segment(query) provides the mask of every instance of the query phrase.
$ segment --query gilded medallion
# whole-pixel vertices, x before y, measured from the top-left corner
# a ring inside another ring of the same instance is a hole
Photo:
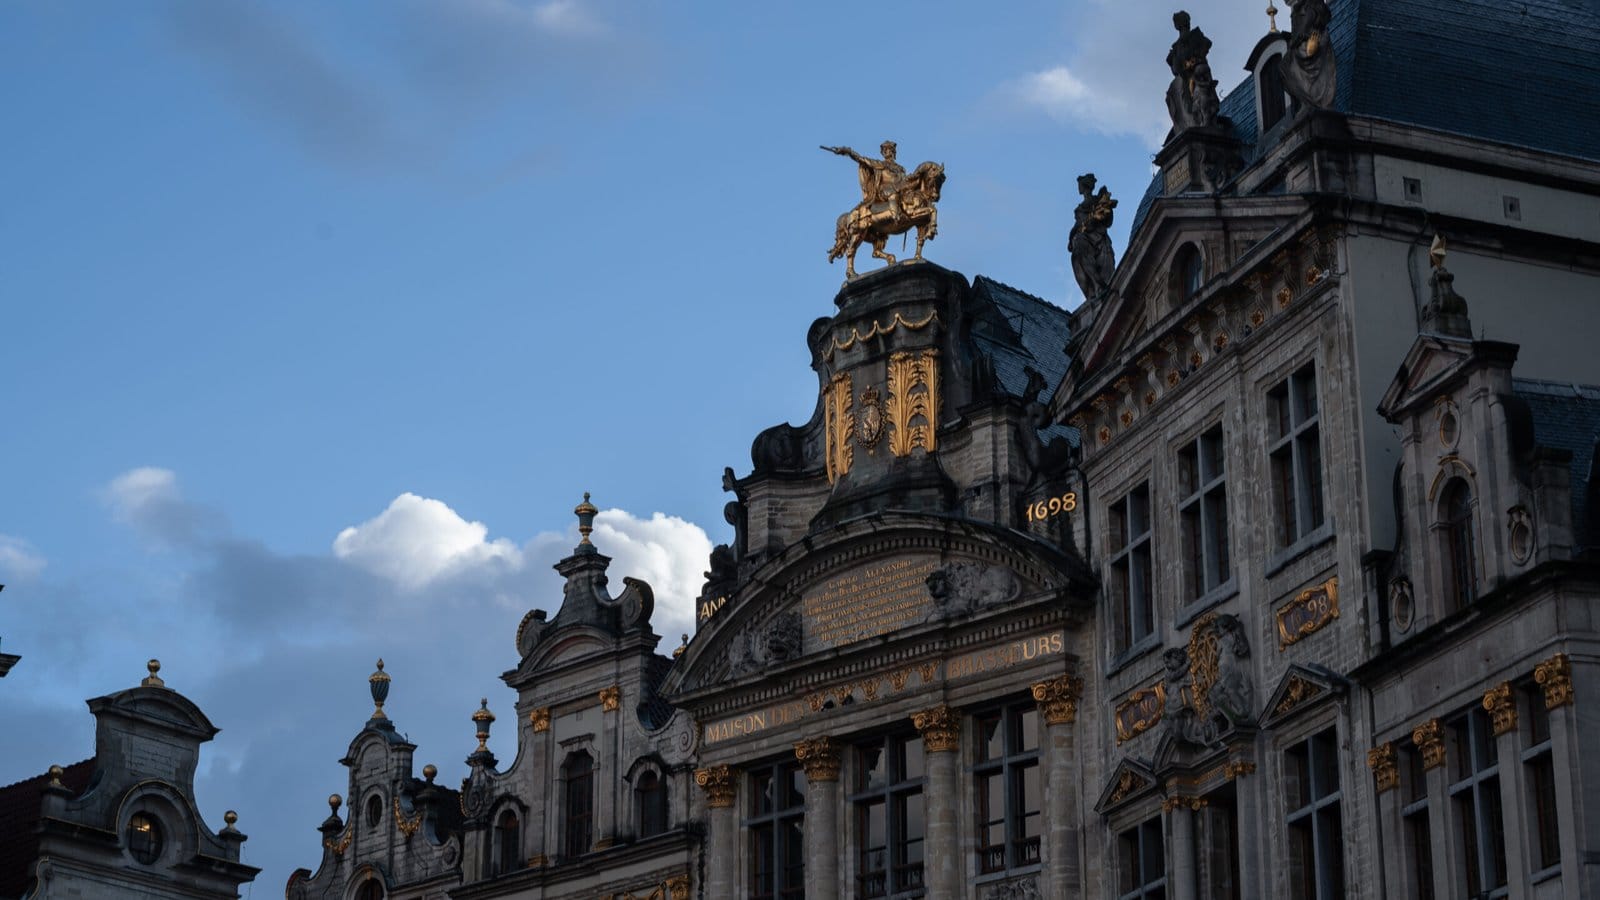
[[[883,409],[878,390],[873,387],[868,387],[861,394],[857,414],[856,433],[861,443],[870,450],[875,446],[882,436],[884,423]]]

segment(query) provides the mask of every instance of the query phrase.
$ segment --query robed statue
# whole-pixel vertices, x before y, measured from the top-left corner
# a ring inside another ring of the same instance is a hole
[[[1331,19],[1331,11],[1325,0],[1296,0],[1292,6],[1290,35],[1288,52],[1278,60],[1285,90],[1304,105],[1314,108],[1329,108],[1334,104],[1336,88],[1336,72],[1332,49],[1327,32]]]
[[[1095,194],[1097,180],[1093,172],[1079,176],[1077,183],[1082,199],[1074,211],[1074,224],[1069,234],[1068,248],[1074,275],[1087,300],[1096,301],[1108,291],[1115,269],[1114,253],[1108,232],[1117,203],[1104,186]]]
[[[1200,28],[1192,28],[1189,13],[1180,10],[1172,18],[1179,35],[1170,48],[1167,63],[1173,75],[1166,99],[1175,134],[1190,128],[1212,126],[1216,124],[1220,103],[1215,80],[1209,67],[1208,56],[1212,44]]]
[[[835,243],[829,253],[829,263],[841,257],[847,259],[847,277],[855,278],[854,256],[861,243],[871,243],[874,256],[893,264],[898,260],[884,250],[889,236],[905,233],[914,227],[918,231],[915,259],[921,260],[924,241],[937,235],[937,213],[936,206],[945,178],[943,164],[924,162],[908,175],[896,159],[896,144],[886,140],[880,147],[883,159],[868,158],[847,147],[821,147],[829,152],[848,157],[857,163],[862,198],[856,206],[838,217]]]

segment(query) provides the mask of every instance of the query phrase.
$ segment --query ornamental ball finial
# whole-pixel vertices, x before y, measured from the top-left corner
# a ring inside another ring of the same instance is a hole
[[[57,764],[52,764],[48,769],[48,773],[50,780],[49,785],[53,787],[59,787],[63,785],[60,780],[64,772],[64,768]]]
[[[336,794],[329,794],[328,803],[332,814],[336,815],[342,803],[342,799],[340,795]]]
[[[141,681],[141,686],[152,687],[165,687],[164,682],[157,674],[161,668],[160,660],[152,658],[147,663],[148,676]]]
[[[432,784],[437,774],[437,767],[430,763],[425,765],[422,770],[423,776],[428,783]]]
[[[224,821],[227,827],[231,828],[237,823],[238,816],[235,810],[227,810],[224,814]]]

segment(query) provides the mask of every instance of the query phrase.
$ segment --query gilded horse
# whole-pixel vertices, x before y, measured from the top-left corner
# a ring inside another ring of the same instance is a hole
[[[847,261],[847,278],[855,278],[854,257],[862,243],[872,244],[874,257],[886,260],[889,265],[897,263],[896,257],[884,251],[889,237],[907,232],[914,227],[917,231],[917,244],[914,259],[921,260],[924,241],[937,236],[937,202],[946,177],[941,163],[923,162],[897,185],[892,202],[862,203],[837,218],[835,243],[829,254],[830,263],[843,256]]]

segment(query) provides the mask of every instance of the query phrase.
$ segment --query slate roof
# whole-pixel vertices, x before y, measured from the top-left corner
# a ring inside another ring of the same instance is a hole
[[[1575,546],[1600,549],[1600,528],[1587,517],[1600,514],[1600,509],[1590,510],[1591,477],[1594,473],[1596,441],[1600,441],[1600,387],[1517,378],[1513,380],[1513,394],[1526,403],[1532,416],[1535,440],[1538,446],[1571,451],[1571,510]]]
[[[636,712],[642,726],[648,731],[654,731],[662,727],[669,721],[675,710],[674,706],[661,697],[659,690],[660,685],[676,660],[660,656],[652,656],[647,665],[645,691],[645,697],[637,704]]]
[[[973,338],[991,358],[997,383],[1009,394],[1023,398],[1027,385],[1026,367],[1031,367],[1045,377],[1048,389],[1060,384],[1066,375],[1070,360],[1064,351],[1071,336],[1070,313],[1040,298],[986,276],[978,275],[973,278],[972,292],[981,305],[985,300],[998,310],[1003,320],[986,329],[974,328]],[[1055,437],[1065,437],[1076,447],[1079,439],[1076,429],[1057,424],[1039,432],[1046,442]]]
[[[31,879],[29,873],[38,851],[38,830],[44,788],[50,779],[47,773],[0,788],[0,897],[21,897]],[[79,796],[88,788],[95,768],[95,760],[91,758],[66,767],[61,777],[62,784],[72,791],[73,796]]]

